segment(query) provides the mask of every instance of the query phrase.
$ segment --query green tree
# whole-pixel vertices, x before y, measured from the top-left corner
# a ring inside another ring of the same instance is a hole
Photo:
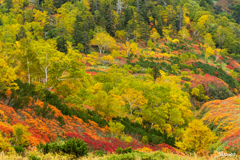
[[[81,23],[82,21],[82,17],[79,15],[77,15],[76,18],[74,25],[73,38],[75,42],[75,44],[77,44],[81,42],[82,27]]]
[[[121,104],[120,104],[118,100],[115,96],[116,95],[108,95],[105,91],[99,90],[88,102],[88,104],[93,107],[94,107],[95,111],[97,111],[99,114],[108,119],[110,119],[115,116],[117,116],[121,117],[123,113]]]
[[[22,26],[21,25],[19,33],[16,35],[16,41],[19,41],[24,38],[27,38],[26,31],[24,27]]]
[[[120,123],[121,122],[116,122],[110,121],[109,124],[109,128],[112,136],[117,136],[117,137],[124,133],[123,131],[124,131],[125,126]]]
[[[69,87],[70,91],[68,95],[71,96],[75,95],[80,92],[79,91],[79,90],[83,90],[90,87],[92,84],[91,76],[90,75],[86,73],[86,70],[85,65],[78,59],[82,59],[82,57],[78,52],[77,50],[73,50],[71,45],[69,42],[68,47],[68,54],[63,54],[65,53],[59,52],[55,50],[55,54],[57,54],[55,57],[56,61],[55,59],[51,65],[50,64],[51,68],[48,68],[52,70],[49,75],[48,85],[46,86],[56,87],[56,92],[60,93],[65,94],[64,86],[65,86]]]
[[[76,20],[74,24],[73,38],[75,43],[75,45],[79,44],[79,43],[83,45],[84,47],[84,52],[87,53],[87,49],[90,42],[89,33],[90,29],[93,28],[92,25],[93,21],[92,23],[91,18],[89,14],[88,16],[88,11],[85,16],[85,18],[84,19],[82,15],[78,15],[76,16]]]
[[[13,126],[14,128],[13,137],[12,135],[11,142],[15,145],[20,145],[26,147],[28,147],[30,145],[29,140],[27,137],[31,136],[31,133],[28,132],[28,127],[22,125],[22,124],[18,124]]]
[[[152,50],[154,48],[154,44],[150,38],[147,43],[147,46]]]
[[[215,41],[219,48],[223,49],[224,44],[226,39],[228,35],[231,35],[227,29],[222,27],[223,26],[218,26],[218,28],[214,36]]]
[[[68,49],[67,48],[67,41],[64,36],[59,36],[56,41],[57,43],[56,48],[57,46],[57,50],[66,54],[67,54]]]
[[[234,41],[229,44],[231,45],[229,45],[227,50],[228,50],[229,53],[238,54],[239,56],[240,52],[240,42],[236,40],[234,40]]]
[[[187,64],[185,63],[189,60],[189,56],[185,53],[183,54],[181,54],[180,58],[180,62],[183,64]]]

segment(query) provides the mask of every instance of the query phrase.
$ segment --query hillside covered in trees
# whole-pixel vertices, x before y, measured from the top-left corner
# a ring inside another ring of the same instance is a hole
[[[167,159],[213,159],[224,154],[234,159],[240,155],[240,96],[240,29],[238,18],[238,2],[234,2],[230,7],[235,8],[230,11],[219,8],[222,1],[202,0],[91,0],[72,1],[45,0],[2,0],[0,4],[0,150],[2,158],[17,159],[21,158],[30,159],[87,159]]]

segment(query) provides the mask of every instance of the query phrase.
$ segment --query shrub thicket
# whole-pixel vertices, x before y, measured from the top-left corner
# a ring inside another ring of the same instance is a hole
[[[81,140],[80,139],[76,139],[76,141],[73,137],[73,139],[68,140],[62,144],[59,144],[55,142],[49,143],[48,143],[45,145],[41,143],[42,144],[38,145],[38,150],[42,150],[44,154],[50,153],[49,152],[58,154],[58,153],[62,152],[68,154],[74,155],[75,157],[79,157],[84,156],[88,154],[89,148],[88,148],[86,143],[85,143]]]
[[[38,92],[35,91],[35,86],[31,84],[21,82],[20,80],[15,80],[19,87],[19,90],[12,90],[12,92],[8,105],[11,106],[16,109],[21,109],[25,106],[28,106],[29,101],[31,96],[35,102],[38,98],[44,102],[44,106],[43,108],[36,106],[35,105],[36,109],[35,110],[37,115],[49,118],[54,114],[51,109],[47,107],[48,102],[49,104],[54,106],[61,111],[63,115],[68,115],[71,117],[75,115],[79,118],[80,118],[86,123],[88,123],[89,118],[90,120],[95,122],[101,127],[108,125],[106,120],[102,119],[100,115],[99,115],[94,111],[87,110],[85,111],[77,111],[76,109],[70,108],[65,104],[63,104],[56,94],[51,92],[46,89],[44,89]],[[65,123],[63,119],[64,118],[58,117],[58,121],[59,121],[61,125],[64,125]]]
[[[124,149],[120,148],[116,149],[116,153],[119,154],[124,154],[133,152],[132,148],[130,147]]]

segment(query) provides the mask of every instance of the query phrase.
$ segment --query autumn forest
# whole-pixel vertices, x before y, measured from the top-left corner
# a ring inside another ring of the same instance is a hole
[[[221,158],[226,159],[238,159],[240,155],[240,26],[240,2],[236,0],[87,0],[72,1],[66,0],[0,0],[0,159],[24,159],[34,160],[67,159],[148,160],[169,160],[173,159],[182,160],[201,160]]]

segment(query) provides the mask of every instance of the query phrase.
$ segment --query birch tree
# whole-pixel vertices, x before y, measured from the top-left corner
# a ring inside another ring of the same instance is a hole
[[[136,91],[136,90],[132,88],[129,88],[124,91],[124,94],[122,94],[122,98],[125,103],[129,104],[130,115],[128,116],[131,116],[132,115],[134,110],[138,108],[140,108],[147,103],[147,101],[143,95],[142,96],[142,91]]]
[[[190,37],[190,35],[188,30],[185,26],[181,28],[183,29],[178,32],[180,36],[182,36],[183,41],[184,39]]]
[[[58,51],[47,42],[43,40],[38,40],[40,41],[34,41],[33,44],[34,53],[35,53],[39,60],[39,66],[40,70],[44,73],[44,77],[45,83],[44,81],[45,85],[48,81],[49,72],[53,69],[53,63],[55,63],[59,62],[64,55],[64,53]]]
[[[92,46],[93,45],[97,45],[99,49],[100,55],[103,51],[103,54],[107,48],[111,48],[111,49],[115,47],[116,46],[116,42],[113,37],[112,37],[109,35],[105,33],[97,33],[91,41]]]
[[[14,57],[19,67],[19,70],[24,72],[27,76],[27,81],[30,85],[31,81],[32,75],[37,69],[37,59],[34,55],[34,53],[32,49],[31,43],[29,39],[24,38],[19,41],[16,41],[15,45],[14,46],[15,50],[14,53]]]

